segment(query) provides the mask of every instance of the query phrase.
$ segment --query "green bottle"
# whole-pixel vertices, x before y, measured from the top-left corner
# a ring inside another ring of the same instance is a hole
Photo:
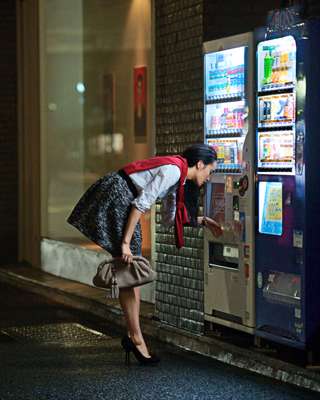
[[[266,54],[264,60],[264,75],[263,84],[267,84],[271,82],[272,73],[272,69],[274,61],[274,57],[272,55],[272,50],[275,48],[272,46],[266,46],[268,47],[263,47],[263,50],[269,51]]]

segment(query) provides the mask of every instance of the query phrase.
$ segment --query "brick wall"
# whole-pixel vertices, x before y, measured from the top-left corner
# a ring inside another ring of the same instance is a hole
[[[17,94],[16,96],[17,84],[16,51],[16,16],[15,1],[9,0],[2,0],[0,3],[0,47],[1,51],[0,72],[1,81],[0,100],[0,222],[0,263],[16,261],[17,255],[17,204],[18,194],[17,190],[18,186],[17,151]]]
[[[162,154],[179,153],[189,144],[203,141],[202,99],[202,58],[203,2],[199,0],[156,0],[156,7],[156,146],[158,155]],[[178,251],[174,244],[174,237],[172,228],[169,232],[161,224],[158,204],[156,219],[156,243],[158,276],[156,291],[156,309],[158,317],[162,320],[177,327],[197,332],[201,332],[203,325],[203,248],[202,230],[190,228],[185,228],[185,242],[186,246]]]

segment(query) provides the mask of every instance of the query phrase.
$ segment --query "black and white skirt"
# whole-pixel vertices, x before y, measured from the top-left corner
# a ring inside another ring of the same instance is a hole
[[[129,187],[125,179],[116,172],[114,172],[104,176],[97,181],[84,193],[66,221],[72,225],[88,238],[100,246],[108,252],[114,257],[122,255],[121,245],[125,227],[127,222],[132,205],[131,204],[135,197],[132,191]],[[135,227],[130,246],[133,255],[141,255],[142,239],[140,222]]]

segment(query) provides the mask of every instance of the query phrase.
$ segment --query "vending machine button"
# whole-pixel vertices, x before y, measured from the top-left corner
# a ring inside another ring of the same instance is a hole
[[[234,181],[233,184],[234,189],[239,189],[240,185],[241,184],[237,181]]]
[[[244,248],[244,257],[245,257],[249,258],[250,256],[250,247],[249,245],[245,245]]]

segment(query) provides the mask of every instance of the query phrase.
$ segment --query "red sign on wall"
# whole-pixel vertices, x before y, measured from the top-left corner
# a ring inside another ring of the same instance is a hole
[[[146,65],[141,67],[135,67],[134,70],[134,129],[135,137],[137,141],[141,141],[141,139],[145,139],[147,135],[147,69]]]

